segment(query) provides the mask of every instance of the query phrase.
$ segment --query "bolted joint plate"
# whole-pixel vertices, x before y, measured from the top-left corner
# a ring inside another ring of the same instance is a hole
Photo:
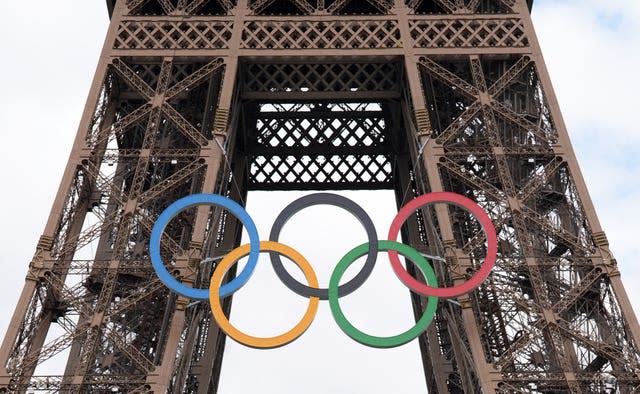
[[[608,247],[609,245],[607,237],[605,233],[606,232],[601,231],[593,234],[593,240],[596,246],[599,247]]]
[[[218,108],[216,111],[214,126],[214,135],[219,136],[226,137],[227,133],[227,127],[229,116],[229,109],[222,108]]]

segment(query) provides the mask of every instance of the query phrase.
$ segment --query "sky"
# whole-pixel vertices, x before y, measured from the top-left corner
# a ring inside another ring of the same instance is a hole
[[[0,54],[0,134],[4,138],[0,148],[0,207],[0,265],[2,272],[0,279],[0,334],[4,334],[23,283],[26,269],[48,216],[80,120],[109,20],[103,1],[35,0],[27,2],[0,1]],[[636,264],[640,251],[635,224],[640,222],[640,213],[633,207],[640,198],[640,137],[634,116],[638,112],[633,96],[640,88],[637,71],[640,67],[640,4],[637,0],[535,0],[533,18],[551,78],[587,185],[621,270],[632,303],[640,312],[640,267]],[[308,393],[344,392],[353,393],[383,392],[387,386],[407,394],[424,392],[416,342],[394,350],[368,349],[346,338],[332,320],[327,304],[322,302],[318,316],[304,336],[287,347],[270,351],[247,349],[230,341],[223,365],[222,394],[243,393],[258,387],[265,393],[298,393],[303,385]],[[271,335],[290,327],[304,311],[306,301],[291,294],[278,284],[267,263],[260,263],[252,281],[234,299],[233,323],[255,335]],[[385,335],[406,329],[411,325],[409,303],[405,288],[394,279],[387,265],[378,264],[370,281],[355,295],[344,300],[344,309],[355,325],[374,334]],[[317,269],[321,284],[327,284],[330,271],[321,261],[333,262],[354,245],[340,234],[364,234],[356,220],[340,221],[340,232],[335,231],[330,220],[314,220],[318,217],[333,218],[339,213],[337,208],[317,207],[296,215],[284,229],[282,239],[298,248]],[[348,194],[374,216],[378,234],[385,234],[393,215],[394,203],[392,193]],[[249,194],[247,208],[256,221],[264,240],[279,208],[264,209],[265,195]],[[304,242],[299,229],[312,220],[315,232],[332,234],[324,242],[333,246],[329,252],[322,242]],[[293,194],[269,194],[269,204],[283,206],[294,199]]]

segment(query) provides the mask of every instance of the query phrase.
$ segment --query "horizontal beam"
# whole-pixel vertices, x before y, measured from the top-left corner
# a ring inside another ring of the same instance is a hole
[[[248,191],[296,191],[319,190],[393,190],[395,185],[391,182],[383,182],[299,182],[268,182],[248,182]]]
[[[339,56],[350,56],[353,50],[365,50],[364,54],[379,51],[399,55],[405,52],[404,46],[411,46],[422,54],[428,54],[429,49],[441,54],[446,50],[453,50],[455,54],[462,49],[470,50],[470,54],[483,54],[499,48],[510,53],[527,53],[530,49],[529,38],[525,31],[523,20],[513,15],[473,15],[465,15],[412,17],[407,21],[402,21],[395,15],[367,16],[352,16],[258,17],[246,16],[239,36],[234,36],[234,21],[228,17],[201,17],[186,19],[178,17],[126,17],[118,26],[112,45],[113,51],[124,51],[139,50],[145,52],[166,50],[192,52],[206,51],[209,57],[214,50],[216,55],[231,51],[256,50],[255,56],[262,56],[261,52],[268,51],[270,56],[276,52],[294,50],[298,57],[302,51],[321,51],[321,55],[333,55],[327,51],[338,50]],[[400,26],[408,22],[409,37],[401,37]],[[242,55],[252,56],[251,52]]]
[[[306,58],[307,60],[334,58],[342,60],[352,58],[361,61],[369,59],[374,60],[383,60],[392,61],[405,56],[405,51],[399,48],[371,49],[286,49],[279,50],[269,49],[241,49],[236,52],[238,57],[251,61],[257,61],[261,59],[274,60],[278,62],[299,61]],[[176,48],[174,49],[115,49],[111,51],[113,58],[120,57],[139,57],[147,59],[153,58],[160,59],[164,57],[189,58],[196,61],[209,59],[213,57],[225,57],[233,56],[229,50],[221,49],[198,49]],[[476,55],[491,56],[518,55],[532,55],[532,50],[529,46],[520,48],[514,47],[457,47],[455,48],[417,48],[413,51],[416,56],[445,56],[449,55],[460,56]]]
[[[363,156],[392,155],[396,153],[393,146],[390,144],[375,146],[332,146],[328,144],[303,147],[298,146],[290,147],[283,146],[274,147],[255,145],[247,146],[247,152],[252,156],[259,156],[267,158],[276,157],[291,157],[300,158],[310,156],[322,156],[326,157],[339,156],[352,156],[356,157]]]
[[[401,97],[400,92],[396,91],[332,91],[328,92],[310,91],[304,92],[300,91],[296,92],[289,92],[278,91],[274,92],[241,92],[240,98],[246,100],[264,101],[275,102],[282,102],[291,100],[362,100],[367,102],[376,100],[397,99]]]

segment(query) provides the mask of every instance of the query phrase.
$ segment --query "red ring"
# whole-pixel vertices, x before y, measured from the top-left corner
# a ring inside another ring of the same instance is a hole
[[[468,280],[461,284],[452,287],[436,288],[421,282],[412,277],[403,267],[396,251],[389,250],[388,254],[394,271],[400,280],[413,291],[425,296],[434,296],[444,298],[456,297],[476,289],[488,276],[495,263],[497,251],[497,238],[495,228],[487,213],[471,199],[452,192],[432,192],[420,196],[407,203],[398,213],[392,222],[389,232],[388,239],[392,241],[396,241],[400,229],[405,220],[418,209],[426,205],[438,203],[450,203],[466,210],[477,218],[486,234],[488,245],[486,257],[479,270]]]

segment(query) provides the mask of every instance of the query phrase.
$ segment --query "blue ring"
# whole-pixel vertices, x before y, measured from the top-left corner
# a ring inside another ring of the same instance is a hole
[[[182,198],[174,202],[161,213],[154,225],[151,234],[149,247],[151,262],[160,280],[170,289],[179,295],[198,300],[209,300],[209,289],[198,289],[187,286],[178,281],[166,268],[160,254],[161,237],[168,223],[179,213],[188,208],[199,205],[213,205],[225,208],[242,222],[248,233],[251,246],[248,261],[241,273],[228,283],[220,287],[220,297],[226,297],[244,286],[254,272],[260,253],[260,243],[258,231],[252,219],[243,207],[231,199],[215,194],[194,194]]]

